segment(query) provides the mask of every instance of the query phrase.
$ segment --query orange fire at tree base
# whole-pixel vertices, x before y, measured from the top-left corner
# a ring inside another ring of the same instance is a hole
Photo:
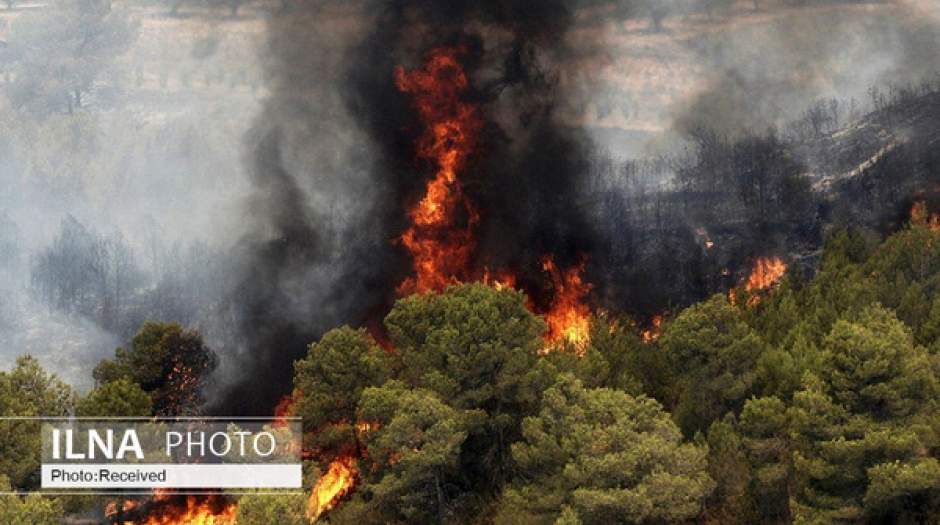
[[[550,309],[543,315],[548,328],[545,338],[549,346],[564,342],[573,345],[577,353],[583,354],[590,339],[590,324],[591,312],[585,300],[592,287],[582,277],[585,267],[584,261],[563,272],[558,269],[551,256],[546,256],[542,262],[542,268],[550,277],[553,287],[553,298]]]
[[[316,522],[323,513],[336,506],[341,499],[349,493],[355,485],[356,478],[355,459],[351,456],[342,456],[331,462],[326,473],[321,476],[312,490],[308,503],[307,516],[311,523]]]

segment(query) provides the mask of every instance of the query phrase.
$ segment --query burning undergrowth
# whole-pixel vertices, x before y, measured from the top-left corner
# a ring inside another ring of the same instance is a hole
[[[773,257],[760,257],[756,259],[750,272],[742,286],[729,290],[728,295],[729,302],[734,305],[738,303],[738,297],[739,289],[743,288],[743,292],[748,295],[744,303],[749,307],[755,307],[760,303],[762,294],[765,294],[781,281],[789,266],[779,257]]]
[[[177,495],[157,491],[152,499],[146,501],[128,500],[121,503],[110,503],[105,511],[106,522],[111,525],[234,525],[237,508],[237,504],[233,499],[220,495]]]

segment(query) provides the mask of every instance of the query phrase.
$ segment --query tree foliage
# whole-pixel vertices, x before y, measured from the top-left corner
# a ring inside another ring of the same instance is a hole
[[[75,409],[76,415],[82,417],[118,417],[149,416],[152,412],[153,403],[150,396],[137,384],[125,377],[105,383],[95,388],[77,401]]]
[[[306,517],[307,497],[303,494],[287,494],[274,496],[268,495],[257,495],[249,494],[239,498],[236,519],[238,525],[308,525]]]
[[[633,397],[623,392],[607,389],[585,389],[580,381],[569,375],[562,375],[554,385],[546,391],[538,415],[525,418],[523,425],[523,440],[513,446],[513,455],[520,469],[520,480],[505,491],[496,523],[552,523],[563,522],[593,524],[616,523],[673,523],[688,520],[697,515],[714,484],[706,470],[706,448],[683,442],[681,433],[658,403],[646,397]]]
[[[889,311],[877,305],[863,310],[856,320],[841,320],[835,323],[823,346],[823,364],[817,376],[808,374],[804,387],[795,395],[791,418],[795,435],[794,468],[800,489],[795,493],[797,521],[827,520],[849,522],[880,515],[893,505],[902,511],[896,518],[907,514],[905,506],[897,501],[891,485],[908,482],[917,490],[905,496],[936,491],[940,485],[926,485],[935,462],[925,457],[925,452],[936,446],[936,415],[939,390],[934,364],[924,348],[915,346],[909,330]],[[870,485],[873,491],[866,497]]]
[[[678,315],[665,331],[660,341],[660,347],[666,354],[677,377],[675,388],[675,416],[686,435],[706,430],[712,421],[719,419],[726,412],[739,410],[747,398],[755,392],[756,368],[757,360],[766,346],[755,331],[746,323],[738,310],[730,304],[724,295],[716,295],[707,301],[690,307]]]
[[[522,417],[535,412],[541,391],[551,382],[550,366],[539,359],[544,323],[528,310],[523,293],[509,289],[498,291],[481,283],[453,287],[442,294],[415,295],[398,301],[385,320],[392,343],[402,363],[401,379],[413,387],[431,390],[453,407],[463,410],[481,410],[486,416],[468,439],[468,447],[474,451],[477,459],[466,468],[477,471],[477,482],[484,485],[504,479],[511,461],[509,445],[520,435]]]
[[[177,324],[148,321],[140,329],[131,342],[130,349],[117,348],[113,359],[104,359],[94,368],[93,377],[99,386],[122,379],[136,383],[151,396],[154,412],[158,415],[178,416],[198,413],[202,400],[202,388],[207,377],[217,365],[217,355],[205,345],[200,334],[192,330],[186,330]]]
[[[307,356],[295,363],[294,387],[300,392],[294,408],[296,414],[302,417],[306,428],[314,432],[312,442],[307,441],[314,448],[337,452],[345,445],[356,441],[357,411],[363,391],[368,387],[381,386],[391,375],[391,359],[364,330],[341,327],[328,332],[317,342],[309,346]]]
[[[23,497],[10,495],[5,495],[0,498],[0,521],[6,525],[29,525],[61,523],[66,514],[62,504],[59,500],[39,495],[31,495]],[[0,491],[10,492],[11,486],[9,479],[0,474]]]
[[[17,359],[15,367],[11,371],[0,372],[0,413],[4,416],[52,417],[69,415],[74,404],[74,394],[71,388],[54,375],[45,371],[36,359],[27,355]],[[41,443],[39,422],[34,420],[7,420],[0,421],[0,473],[15,487],[20,489],[37,487],[39,482],[38,473]]]
[[[856,231],[832,231],[812,279],[792,273],[754,302],[734,302],[719,294],[668,316],[660,337],[641,333],[633,321],[600,313],[592,322],[590,342],[579,356],[561,349],[545,355],[544,323],[529,310],[522,293],[473,283],[398,300],[385,320],[389,341],[384,349],[364,330],[342,326],[323,335],[295,365],[295,413],[304,417],[307,449],[318,462],[307,470],[313,475],[338,458],[348,459],[356,489],[319,519],[335,524],[428,523],[566,524],[623,523],[786,524],[931,523],[940,512],[940,301],[937,296],[940,231],[927,221],[915,221],[880,244]],[[127,350],[121,349],[95,369],[96,388],[76,401],[72,391],[27,356],[0,377],[0,402],[6,415],[74,414],[83,415],[144,414],[169,410],[170,392],[195,392],[216,361],[197,334],[168,323],[145,323]],[[4,421],[0,467],[17,488],[35,486],[35,441],[26,429]],[[304,521],[301,498],[276,502],[247,496],[239,510],[242,521],[290,523]],[[21,498],[0,511],[9,512],[56,511]]]
[[[368,389],[364,392],[360,407],[360,420],[375,424],[377,429],[365,433],[365,444],[369,451],[368,463],[374,465],[366,472],[372,472],[373,482],[368,485],[364,495],[370,498],[376,513],[383,516],[386,522],[426,523],[455,521],[453,502],[466,488],[462,482],[460,455],[472,419],[480,419],[482,414],[458,410],[447,405],[434,394],[426,390],[412,389],[397,381],[392,381],[381,387]]]

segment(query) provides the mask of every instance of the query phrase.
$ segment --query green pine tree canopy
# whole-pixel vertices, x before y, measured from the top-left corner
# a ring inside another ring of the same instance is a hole
[[[579,355],[565,351],[543,353],[545,323],[528,309],[522,292],[479,284],[456,285],[443,292],[401,298],[384,320],[393,352],[382,348],[365,330],[340,326],[310,344],[307,356],[295,362],[293,413],[304,417],[311,486],[339,459],[347,462],[354,489],[320,512],[325,523],[572,524],[935,523],[940,507],[940,231],[917,221],[878,245],[848,229],[830,235],[817,274],[807,281],[787,276],[757,302],[733,302],[719,294],[665,319],[659,337],[642,336],[630,320],[600,313],[593,320],[590,343]],[[130,345],[95,367],[96,388],[80,395],[25,355],[12,370],[0,373],[0,406],[5,415],[149,415],[166,410],[171,402],[192,406],[199,392],[170,393],[181,386],[165,378],[165,369],[182,364],[202,378],[217,360],[198,334],[173,324],[147,322]],[[7,420],[0,435],[0,480],[21,491],[37,486],[28,424]],[[307,498],[276,500],[246,495],[237,512],[239,523],[306,523]],[[3,523],[38,523],[66,514],[76,501],[32,497],[2,501]]]

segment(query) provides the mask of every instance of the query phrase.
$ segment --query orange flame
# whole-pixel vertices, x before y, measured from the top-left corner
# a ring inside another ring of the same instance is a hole
[[[586,266],[583,261],[577,265],[563,272],[558,269],[551,256],[545,256],[542,262],[542,269],[548,273],[553,284],[554,292],[553,299],[550,309],[544,315],[548,329],[545,339],[551,346],[560,342],[570,342],[579,353],[583,352],[590,338],[590,310],[585,301],[587,295],[593,286],[583,280],[582,275]]]
[[[753,307],[760,303],[761,297],[759,292],[769,289],[779,282],[785,273],[788,267],[786,263],[780,258],[776,257],[760,257],[755,260],[754,266],[748,278],[744,284],[744,289],[749,292],[753,292],[746,302],[747,306]],[[733,305],[737,305],[737,293],[735,289],[731,289],[728,294],[729,302]]]
[[[506,289],[511,289],[516,287],[516,276],[508,272],[497,272],[492,275],[488,268],[483,271],[482,283],[499,290]]]
[[[295,415],[295,405],[298,399],[302,396],[302,392],[298,389],[294,389],[291,394],[284,395],[275,406],[274,411],[274,419],[271,424],[275,428],[285,428],[287,424],[286,418],[290,417]]]
[[[205,501],[199,502],[197,498],[192,496],[187,499],[187,506],[180,514],[160,516],[151,516],[141,525],[234,525],[237,509],[237,505],[233,503],[229,504],[220,511],[214,509]]]
[[[917,201],[911,206],[910,217],[910,222],[912,225],[925,226],[934,231],[940,230],[940,215],[933,213],[934,214],[929,213],[926,203],[923,201]]]
[[[326,473],[319,478],[311,493],[308,503],[307,515],[311,522],[315,522],[325,512],[336,506],[339,501],[352,490],[355,484],[356,472],[354,465],[354,460],[352,456],[343,456],[336,459],[330,464]]]
[[[515,276],[504,271],[492,276],[486,267],[482,273],[471,268],[471,257],[475,246],[474,231],[480,219],[479,213],[463,192],[458,176],[476,145],[482,122],[476,106],[461,99],[470,83],[457,57],[464,51],[458,47],[444,47],[431,50],[422,68],[407,72],[401,66],[395,70],[395,82],[399,90],[410,95],[425,129],[417,144],[417,157],[433,164],[436,169],[435,177],[427,183],[423,198],[409,210],[411,225],[398,239],[412,256],[414,276],[407,279],[398,287],[398,294],[423,293],[442,290],[451,284],[475,279],[499,289],[516,287]],[[563,341],[574,344],[576,348],[583,349],[589,339],[590,310],[583,300],[592,287],[582,279],[583,263],[564,272],[557,269],[550,256],[543,259],[543,267],[553,282],[554,297],[545,318],[549,328],[545,339],[550,345]]]
[[[377,430],[381,428],[380,423],[376,422],[362,421],[358,421],[355,425],[356,430],[358,435],[366,434]]]
[[[777,283],[783,276],[787,269],[787,265],[780,257],[771,257],[769,258],[761,257],[756,260],[753,269],[745,285],[745,290],[750,291],[765,290]]]
[[[142,520],[124,521],[123,525],[235,525],[237,503],[226,501],[217,495],[195,496],[191,495],[177,501],[178,498],[157,489],[153,500],[150,504],[154,509]],[[115,516],[118,512],[126,512],[132,511],[141,505],[139,502],[128,500],[123,503],[119,511],[115,503],[108,504],[105,511],[105,515],[110,517]]]
[[[395,78],[398,89],[413,96],[413,102],[426,129],[417,145],[417,156],[433,163],[437,170],[434,178],[427,183],[425,195],[409,212],[412,224],[399,239],[412,256],[415,276],[402,283],[398,289],[401,294],[440,291],[448,285],[466,277],[474,244],[473,231],[479,219],[478,213],[463,193],[457,174],[463,167],[477,140],[477,134],[482,125],[476,107],[461,100],[461,94],[468,88],[468,79],[457,57],[460,52],[459,48],[448,47],[432,50],[423,68],[407,73],[400,67],[395,70]]]
[[[117,502],[109,502],[105,507],[104,513],[106,517],[112,517],[120,513],[130,511],[139,506],[139,502],[134,500],[125,500],[119,509]]]
[[[650,327],[641,332],[641,338],[643,342],[649,343],[659,338],[661,334],[661,328],[663,320],[663,314],[655,314],[652,319]]]

